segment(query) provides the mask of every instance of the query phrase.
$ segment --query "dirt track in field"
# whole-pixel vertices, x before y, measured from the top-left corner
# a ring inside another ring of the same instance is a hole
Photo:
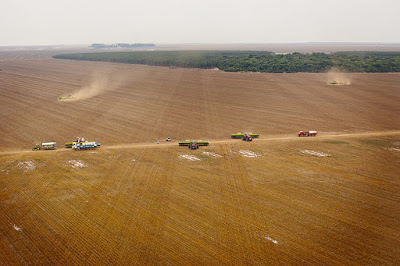
[[[340,139],[353,138],[372,137],[391,136],[395,136],[400,135],[400,131],[383,131],[379,132],[367,132],[357,133],[335,134],[326,134],[321,136],[321,134],[317,137],[320,139],[329,139],[336,138]],[[176,142],[172,142],[164,143],[160,142],[159,144],[155,143],[130,143],[118,144],[101,147],[102,150],[117,149],[117,150],[121,149],[144,148],[166,147],[170,147],[177,144]],[[293,136],[275,136],[273,137],[260,137],[254,140],[255,142],[276,141],[289,140],[294,141],[304,139],[305,137],[300,138]],[[0,155],[13,154],[28,153],[33,152],[37,152],[39,151],[25,150],[18,150],[14,151],[10,151],[0,152]],[[211,141],[211,144],[219,144],[236,143],[240,140],[234,139],[227,139],[223,140],[219,140]],[[71,149],[62,148],[60,149],[50,151],[51,152],[57,152],[70,151]],[[44,152],[49,152],[49,151],[41,151]]]
[[[356,264],[360,265],[397,264],[400,260],[400,119],[400,74],[352,74],[350,86],[328,86],[325,74],[284,74],[228,73],[209,70],[182,69],[60,60],[49,59],[50,52],[0,52],[0,264],[183,264],[207,265],[214,264]],[[98,150],[76,152],[62,148],[55,151],[31,151],[31,146],[38,142],[56,141],[59,147],[78,136],[103,144]],[[80,101],[58,101],[60,96],[99,84],[96,78],[100,75],[107,89]],[[178,146],[176,140],[207,139],[211,144],[194,151]],[[262,134],[251,142],[229,139],[230,133],[253,132]],[[300,130],[318,130],[318,136],[300,138],[295,135]],[[164,143],[165,137],[171,137],[174,143]]]
[[[0,133],[7,136],[1,143],[0,149],[16,148],[29,149],[34,143],[52,141],[63,143],[82,135],[106,144],[154,142],[167,136],[176,139],[225,139],[230,133],[240,131],[256,131],[262,135],[295,134],[300,130],[316,130],[324,132],[343,132],[392,130],[398,128],[398,119],[394,114],[399,112],[398,99],[400,74],[353,74],[353,84],[348,86],[327,86],[325,74],[283,74],[227,73],[209,70],[173,69],[146,66],[77,62],[48,59],[38,60],[10,61],[0,64],[1,92],[0,105],[2,129]],[[94,76],[106,76],[107,91],[86,100],[69,102],[57,101],[60,96],[77,91],[96,83]]]

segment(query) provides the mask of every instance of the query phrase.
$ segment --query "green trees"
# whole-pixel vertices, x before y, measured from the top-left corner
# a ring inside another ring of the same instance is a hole
[[[169,66],[188,68],[213,68],[217,67],[221,70],[229,72],[237,72],[239,71],[250,72],[287,73],[304,72],[324,72],[334,67],[351,72],[400,72],[400,53],[392,52],[362,52],[344,52],[329,54],[321,53],[301,54],[303,53],[279,54],[274,54],[270,52],[262,51],[150,51],[146,52],[111,52],[97,53],[63,54],[54,56],[54,58],[80,60],[114,62],[163,66]]]

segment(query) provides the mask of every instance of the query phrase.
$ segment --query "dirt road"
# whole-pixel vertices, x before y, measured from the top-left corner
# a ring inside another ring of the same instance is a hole
[[[282,140],[297,141],[301,141],[304,139],[315,139],[322,140],[335,138],[339,139],[344,138],[371,137],[378,136],[391,136],[400,135],[400,130],[395,130],[393,131],[376,131],[370,132],[348,133],[344,133],[328,134],[320,133],[316,138],[308,137],[302,137],[282,135],[270,137],[260,137],[255,140],[255,142],[259,142],[278,141]],[[167,147],[176,146],[177,142],[168,142],[159,144],[153,143],[129,143],[104,146],[101,147],[101,150],[130,149],[141,148],[153,148],[158,147],[163,148]],[[28,153],[34,152],[36,153],[40,151],[26,150],[11,150],[7,151],[0,152],[0,155],[6,155]],[[211,144],[219,144],[234,143],[240,140],[234,139],[225,139],[223,140],[215,140],[211,141]],[[60,148],[59,149],[50,151],[41,151],[42,152],[60,152],[69,151],[72,149]]]

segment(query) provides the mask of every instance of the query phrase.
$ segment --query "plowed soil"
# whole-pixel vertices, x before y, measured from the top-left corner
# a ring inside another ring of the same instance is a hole
[[[286,74],[226,73],[213,70],[183,69],[50,59],[49,53],[41,51],[0,53],[0,264],[102,264],[113,265],[136,264],[208,265],[213,264],[314,264],[398,264],[400,260],[400,104],[400,74],[350,74],[351,84],[346,86],[328,86],[325,74]],[[97,150],[75,152],[62,146],[78,136],[103,143]],[[210,139],[210,146],[194,151],[178,146],[177,141],[184,139]],[[59,101],[60,96],[84,91],[94,87],[97,92],[76,101]],[[230,133],[254,131],[261,137],[250,142],[230,139]],[[54,151],[30,151],[34,143],[57,141],[58,149]],[[300,138],[295,134],[300,130],[318,130],[317,137]],[[164,142],[166,137],[172,137],[172,143]]]

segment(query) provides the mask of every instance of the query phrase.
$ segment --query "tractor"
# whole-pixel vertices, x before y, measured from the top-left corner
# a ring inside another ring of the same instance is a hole
[[[246,132],[242,138],[243,141],[252,141],[252,137],[248,134]]]
[[[190,150],[197,150],[199,147],[198,143],[196,142],[191,142],[188,147]]]
[[[209,141],[199,140],[195,141],[187,140],[185,141],[181,141],[178,143],[180,147],[181,146],[189,146],[187,147],[191,150],[195,150],[199,148],[199,146],[207,146],[209,145]]]

